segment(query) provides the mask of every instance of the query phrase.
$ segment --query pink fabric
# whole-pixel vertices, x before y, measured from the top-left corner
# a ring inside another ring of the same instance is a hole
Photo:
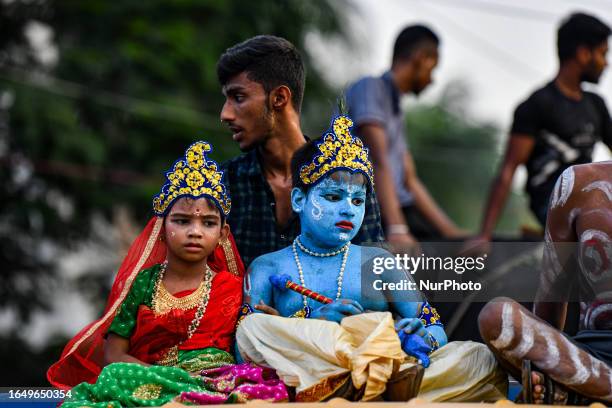
[[[249,362],[237,365],[231,365],[201,371],[203,382],[207,388],[214,391],[210,393],[194,392],[184,392],[179,396],[179,401],[205,405],[223,403],[235,396],[237,402],[243,402],[247,400],[258,399],[273,402],[289,401],[286,387],[277,377],[274,370],[257,366]]]

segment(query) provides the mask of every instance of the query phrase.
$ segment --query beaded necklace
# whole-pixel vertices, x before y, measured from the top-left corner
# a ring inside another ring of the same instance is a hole
[[[297,247],[306,254],[317,257],[328,257],[335,256],[343,252],[343,256],[341,265],[337,279],[337,286],[336,301],[340,299],[342,292],[343,277],[349,252],[350,242],[339,249],[335,251],[327,253],[319,253],[312,251],[307,248],[300,242],[299,237],[296,237],[292,245],[292,247],[294,258],[298,271],[301,286],[306,287],[302,266],[298,256]],[[304,307],[308,307],[308,298],[303,295],[303,303]]]

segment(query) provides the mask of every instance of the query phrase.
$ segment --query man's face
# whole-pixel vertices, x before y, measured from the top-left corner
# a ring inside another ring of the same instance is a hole
[[[437,47],[433,48],[425,50],[424,51],[421,56],[417,58],[415,71],[415,75],[413,79],[412,91],[415,95],[419,95],[424,90],[433,82],[433,78],[432,74],[434,69],[437,67],[439,59],[438,51]]]
[[[327,177],[308,191],[307,195],[301,200],[295,200],[295,195],[292,195],[293,206],[300,216],[301,232],[321,247],[335,248],[345,244],[356,236],[362,224],[365,213],[366,187],[363,175],[359,173],[354,174],[344,171],[338,171]]]
[[[243,72],[230,80],[223,86],[222,90],[226,99],[220,114],[221,121],[228,125],[233,134],[232,139],[238,143],[241,151],[248,151],[260,144],[270,135],[273,125],[273,116],[271,111],[268,107],[268,96],[261,84],[248,79],[247,73]]]
[[[601,76],[608,64],[607,63],[608,42],[604,41],[599,45],[589,49],[587,54],[588,56],[582,75],[581,80],[592,83],[598,83]]]

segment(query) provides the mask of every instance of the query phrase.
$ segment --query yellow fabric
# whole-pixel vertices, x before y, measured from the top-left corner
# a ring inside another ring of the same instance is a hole
[[[372,400],[384,392],[387,380],[392,376],[394,364],[402,369],[414,363],[404,363],[410,359],[402,350],[391,313],[387,312],[375,312],[344,318],[341,324],[313,319],[293,319],[261,314],[253,314],[246,317],[239,326],[236,335],[239,352],[245,360],[274,368],[283,382],[296,388],[297,393],[325,384],[327,379],[340,375],[350,375],[354,386],[359,389],[365,386],[362,401]],[[471,401],[484,399],[491,401],[505,398],[506,377],[498,367],[493,355],[483,344],[471,342],[453,342],[432,353],[432,365],[425,370],[425,374],[418,397],[433,401]]]
[[[431,363],[425,372],[417,397],[434,402],[456,402],[495,401],[506,398],[507,392],[507,376],[499,366],[493,354],[484,344],[470,341],[453,341],[433,352],[430,356]],[[401,371],[415,364],[414,363],[406,363],[399,367]]]
[[[355,387],[360,388],[365,385],[363,400],[372,399],[384,392],[386,382],[392,373],[394,360],[398,363],[404,359],[399,340],[393,328],[394,323],[390,313],[368,313],[343,319],[342,325],[329,321],[302,319],[293,319],[261,314],[253,314],[244,319],[238,328],[236,336],[240,353],[244,359],[274,368],[285,384],[296,387],[298,393],[312,387],[330,377],[350,373]]]

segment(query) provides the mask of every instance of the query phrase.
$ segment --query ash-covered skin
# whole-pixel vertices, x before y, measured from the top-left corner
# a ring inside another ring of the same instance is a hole
[[[523,360],[530,360],[536,368],[532,374],[533,387],[531,392],[535,401],[543,402],[546,389],[543,374],[547,374],[555,381],[589,398],[612,403],[612,370],[608,364],[581,349],[562,332],[568,303],[571,298],[569,288],[578,288],[581,304],[579,327],[580,331],[604,333],[612,328],[609,317],[612,303],[612,212],[609,205],[609,186],[612,182],[612,162],[601,162],[570,167],[558,180],[548,211],[545,241],[546,245],[533,313],[511,299],[498,297],[484,307],[478,319],[480,331],[483,339],[504,365],[515,373],[520,373]],[[553,394],[563,397],[564,393],[557,388]]]
[[[356,236],[364,218],[366,193],[369,187],[360,173],[354,174],[344,171],[338,171],[324,179],[306,193],[296,187],[292,192],[292,208],[300,217],[301,229],[300,242],[312,252],[329,253],[341,248]],[[425,336],[428,331],[443,345],[448,341],[441,325],[424,328],[417,316],[422,298],[420,293],[413,291],[379,291],[365,295],[362,291],[362,273],[373,273],[367,266],[376,257],[391,257],[391,253],[379,248],[363,247],[351,244],[342,281],[342,292],[339,300],[325,306],[308,298],[307,303],[313,310],[311,317],[340,322],[344,317],[369,311],[391,311],[398,320],[396,329]],[[282,316],[290,316],[303,307],[303,296],[290,290],[282,292],[272,287],[269,277],[279,274],[287,274],[293,282],[301,283],[292,247],[290,246],[281,250],[258,257],[249,267],[250,291],[245,294],[245,301],[256,307],[261,302],[274,308]],[[304,253],[297,247],[298,257],[303,270],[304,286],[335,300],[338,289],[337,281],[344,253],[328,257],[317,257]],[[379,276],[383,281],[398,282],[407,277],[403,270],[389,270]],[[321,219],[315,217],[319,207],[321,211]]]

